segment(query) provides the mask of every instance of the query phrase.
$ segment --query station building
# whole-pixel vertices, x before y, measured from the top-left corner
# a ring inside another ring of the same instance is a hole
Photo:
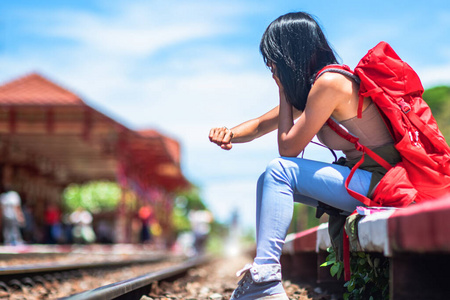
[[[183,175],[180,166],[180,146],[178,142],[154,130],[134,131],[90,106],[74,93],[37,73],[31,73],[0,86],[0,190],[11,189],[19,193],[23,203],[32,213],[37,226],[41,225],[46,207],[53,205],[62,206],[62,196],[66,187],[73,183],[81,184],[93,181],[115,181],[121,186],[122,196],[118,207],[109,218],[114,228],[114,243],[136,242],[133,232],[133,221],[136,215],[137,206],[147,204],[152,207],[163,234],[168,238],[172,235],[171,214],[175,192],[180,189],[188,188],[190,184]]]

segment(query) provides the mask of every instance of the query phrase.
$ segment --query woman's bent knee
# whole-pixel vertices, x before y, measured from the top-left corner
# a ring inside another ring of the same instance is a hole
[[[296,165],[298,165],[292,161],[298,159],[296,158],[291,158],[279,157],[274,159],[270,162],[269,163],[266,168],[266,173],[274,172],[278,173],[282,172],[282,173],[286,172],[286,169]]]
[[[295,180],[297,176],[292,174],[296,172],[292,167],[298,165],[292,160],[296,158],[286,158],[280,157],[274,159],[267,165],[265,173],[266,178],[268,177],[288,183],[292,183],[292,180]]]
[[[273,159],[271,162],[270,161],[266,168],[266,173],[274,171],[283,171],[284,169],[283,165],[284,163],[284,159],[281,157]]]

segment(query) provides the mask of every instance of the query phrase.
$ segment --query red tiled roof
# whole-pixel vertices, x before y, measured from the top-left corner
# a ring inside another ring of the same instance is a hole
[[[30,74],[0,86],[0,105],[85,105],[83,101],[78,96],[48,80],[37,73],[32,73]]]
[[[163,135],[157,131],[152,129],[144,129],[136,131],[142,136],[148,138],[159,138],[163,141],[167,151],[168,151],[172,158],[176,163],[180,163],[180,146],[177,140],[168,137]]]
[[[38,159],[45,157],[44,161],[50,161],[49,165],[62,166],[67,173],[63,182],[81,182],[98,179],[112,179],[118,176],[118,165],[122,165],[123,176],[144,190],[152,185],[162,187],[168,190],[189,186],[189,182],[184,178],[180,168],[180,146],[176,140],[169,138],[154,130],[147,130],[139,132],[131,130],[87,105],[76,95],[36,73],[33,73],[0,86],[0,140],[4,139],[21,149],[26,153],[31,153]],[[84,113],[76,113],[67,121],[65,111],[78,111],[85,108]],[[63,110],[44,110],[35,108],[45,107],[49,108],[65,106]],[[28,119],[29,111],[40,113],[40,117]],[[100,131],[92,131],[95,127]],[[88,144],[85,139],[90,139]]]
[[[158,132],[156,130],[150,129],[140,129],[142,130],[137,130],[137,131],[141,136],[146,137],[162,137],[162,135]]]

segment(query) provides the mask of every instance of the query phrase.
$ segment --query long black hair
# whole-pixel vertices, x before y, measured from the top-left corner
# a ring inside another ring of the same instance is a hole
[[[268,27],[262,37],[260,45],[260,51],[267,66],[271,67],[273,63],[276,67],[277,75],[282,83],[286,96],[288,102],[296,108],[303,111],[306,105],[306,101],[315,75],[320,69],[327,65],[337,63],[336,55],[330,46],[321,28],[312,16],[303,12],[289,13],[281,16],[272,22]]]

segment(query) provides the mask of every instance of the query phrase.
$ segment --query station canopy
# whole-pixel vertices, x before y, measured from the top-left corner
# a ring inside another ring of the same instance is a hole
[[[95,180],[112,180],[135,189],[145,190],[154,187],[168,191],[188,187],[189,183],[183,175],[180,166],[180,147],[178,142],[154,130],[134,131],[90,106],[75,94],[38,74],[32,73],[0,86],[0,164],[25,167],[42,176],[49,176],[59,185],[65,186],[71,183],[82,183]]]

